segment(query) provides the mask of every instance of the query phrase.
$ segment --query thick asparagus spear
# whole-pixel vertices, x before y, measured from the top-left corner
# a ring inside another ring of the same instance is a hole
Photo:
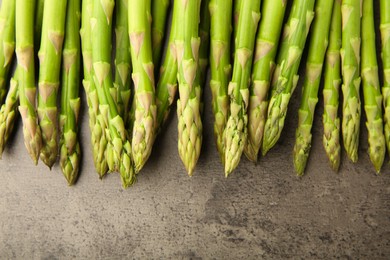
[[[378,70],[378,66],[376,54],[376,47],[375,34],[373,0],[363,0],[362,31],[362,48],[361,73],[362,78],[364,99],[364,107],[367,119],[366,124],[368,132],[368,141],[369,145],[368,152],[371,160],[378,174],[379,173],[385,157],[386,147],[383,131],[382,108],[382,95],[380,89]]]
[[[128,115],[131,92],[130,86],[131,84],[131,67],[130,46],[128,34],[128,0],[117,0],[115,10],[116,14],[115,31],[116,42],[115,57],[115,71],[114,86],[117,91],[116,95],[116,100],[118,111],[120,115],[125,122],[126,127],[128,123]]]
[[[201,41],[199,49],[199,63],[200,83],[203,90],[203,88],[206,81],[209,57],[210,37],[210,23],[209,0],[202,0],[201,2],[200,13],[199,34]]]
[[[0,31],[0,103],[3,103],[5,97],[7,93],[6,84],[8,80],[10,67],[14,55],[15,45],[15,6],[16,0],[3,0],[1,4],[0,17],[1,30]]]
[[[340,55],[341,41],[341,0],[335,0],[332,13],[332,18],[329,39],[329,44],[326,56],[323,96],[324,98],[323,126],[324,125],[323,144],[333,170],[337,171],[340,164],[340,155],[341,151],[340,140],[340,119],[338,115],[339,99],[339,94],[341,82],[341,59]]]
[[[60,124],[61,128],[60,147],[60,165],[63,173],[69,185],[74,184],[77,179],[78,175],[81,151],[78,139],[78,118],[80,106],[80,101],[79,90],[81,81],[80,76],[81,63],[80,42],[79,34],[80,26],[80,16],[81,0],[68,0],[67,9],[63,55],[62,65],[61,96],[61,109]]]
[[[263,156],[275,145],[279,138],[283,128],[289,102],[292,94],[297,84],[299,76],[297,74],[306,40],[314,14],[313,10],[315,2],[314,0],[294,0],[290,14],[287,23],[284,28],[282,43],[278,54],[277,63],[272,81],[270,98],[265,126],[262,149]]]
[[[198,62],[200,41],[198,29],[199,31],[200,0],[190,0],[186,1],[175,1],[173,5],[178,5],[177,20],[178,21],[176,38],[175,42],[178,62],[178,73],[179,91],[180,97],[177,103],[178,127],[178,148],[180,157],[189,175],[192,175],[200,153],[202,141],[202,125],[200,109],[201,101],[201,96],[202,90],[200,84],[200,76]]]
[[[296,132],[296,137],[294,149],[294,164],[297,174],[301,176],[304,172],[310,152],[312,135],[311,130],[313,124],[315,108],[318,101],[318,91],[320,83],[325,55],[328,44],[328,38],[334,0],[317,0],[315,8],[315,18],[311,30],[311,37],[309,45],[309,51],[306,66],[306,70],[302,92],[301,101],[298,116],[298,124]]]
[[[114,4],[114,0],[93,0],[93,16],[91,20],[92,28],[92,51],[93,77],[97,92],[99,103],[99,109],[104,120],[106,134],[108,142],[107,149],[107,160],[109,169],[112,171],[116,170],[120,172],[123,186],[125,188],[135,182],[135,176],[132,165],[131,158],[131,147],[130,143],[127,139],[124,123],[118,112],[114,99],[111,94],[111,90],[113,86],[111,71],[111,43],[112,19]]]
[[[8,139],[14,128],[15,120],[17,112],[17,108],[19,103],[19,89],[17,79],[17,72],[14,76],[10,81],[10,85],[7,96],[4,103],[1,107],[0,112],[0,159],[3,152]]]
[[[129,18],[129,34],[130,40],[133,71],[132,75],[135,88],[134,100],[135,112],[135,117],[132,135],[132,154],[136,173],[140,171],[149,157],[152,150],[156,125],[156,115],[155,92],[154,70],[152,52],[151,27],[151,0],[129,0]]]
[[[354,162],[356,162],[358,158],[358,152],[360,125],[361,108],[360,93],[360,85],[361,81],[360,74],[360,65],[361,23],[361,0],[342,0],[341,10],[342,16],[342,47],[340,51],[342,63],[342,74],[343,82],[342,86],[343,96],[343,107],[342,132],[344,147],[349,158]]]
[[[210,85],[212,96],[212,105],[215,119],[214,124],[214,132],[217,148],[222,162],[224,165],[225,155],[225,148],[223,134],[228,116],[229,103],[228,94],[228,85],[231,73],[230,54],[230,50],[231,46],[230,42],[232,29],[230,25],[232,18],[232,0],[211,0],[209,6],[211,18],[211,33],[210,64],[211,76]]]
[[[390,154],[390,0],[380,0],[380,27],[382,47],[382,54],[383,72],[383,76],[384,80],[382,88],[384,109],[384,118],[385,124],[384,128],[385,132],[385,137],[388,150]]]
[[[170,0],[154,0],[151,2],[152,22],[152,41],[153,63],[156,69],[159,67],[163,52],[164,43],[165,31],[170,3]]]
[[[59,86],[62,51],[67,0],[57,0],[55,1],[46,1],[44,10],[40,49],[38,54],[40,63],[39,72],[39,88],[38,109],[39,123],[42,133],[42,147],[40,156],[42,160],[50,169],[57,159],[58,147],[58,143],[57,138],[58,134],[57,101],[57,94]]]
[[[228,86],[228,91],[230,102],[230,111],[224,134],[226,147],[225,156],[225,175],[228,176],[237,166],[239,162],[245,145],[247,140],[247,124],[248,120],[247,113],[249,94],[248,86],[250,81],[251,67],[256,33],[258,24],[260,17],[260,0],[241,1],[239,20],[235,44],[235,54],[232,78]]]
[[[15,28],[16,42],[16,52],[18,64],[17,66],[20,101],[19,110],[22,118],[24,139],[27,150],[35,164],[37,164],[42,142],[41,137],[41,131],[38,125],[37,119],[36,104],[35,68],[34,59],[34,31],[33,26],[35,1],[27,0],[16,0]]]
[[[286,1],[282,0],[265,0],[262,5],[262,16],[257,34],[254,57],[252,75],[252,84],[250,88],[250,95],[248,111],[248,140],[244,150],[245,154],[250,161],[257,162],[258,154],[263,136],[265,122],[268,105],[268,92],[272,76],[275,66],[275,57],[277,52],[286,6]]]

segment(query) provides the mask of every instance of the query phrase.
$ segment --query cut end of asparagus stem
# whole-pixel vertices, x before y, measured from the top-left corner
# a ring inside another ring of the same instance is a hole
[[[63,174],[67,181],[69,186],[72,186],[76,181],[78,176],[81,152],[79,142],[75,143],[76,137],[75,133],[72,132],[72,134],[66,134],[64,139],[69,139],[62,143],[60,153],[60,164]]]

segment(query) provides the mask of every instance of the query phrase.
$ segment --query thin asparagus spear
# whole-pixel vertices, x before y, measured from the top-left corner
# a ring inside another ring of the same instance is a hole
[[[387,150],[388,150],[390,154],[390,0],[380,0],[380,26],[382,49],[382,54],[383,72],[384,80],[382,88],[383,97],[384,113],[384,118],[385,124],[384,129],[386,142],[387,146]]]
[[[323,96],[324,98],[323,126],[324,126],[323,144],[333,170],[337,171],[340,164],[340,155],[341,151],[340,142],[340,119],[338,114],[339,100],[339,94],[341,82],[341,59],[340,55],[341,41],[341,0],[335,0],[332,13],[332,18],[329,39],[329,44],[326,56]]]
[[[151,0],[129,0],[129,18],[129,32],[133,70],[132,75],[135,87],[134,101],[135,111],[135,119],[133,123],[132,152],[135,170],[136,173],[140,171],[148,159],[152,150],[156,125],[156,113],[155,94],[154,71],[152,52],[151,27]]]
[[[34,41],[35,51],[38,52],[39,50],[41,38],[42,28],[43,17],[44,7],[45,0],[36,0],[35,12],[34,27]]]
[[[131,67],[130,46],[128,34],[128,0],[116,0],[116,6],[115,10],[116,14],[115,33],[116,40],[115,59],[115,72],[114,85],[117,90],[116,97],[118,112],[125,122],[126,127],[128,123],[128,115],[131,92],[130,86],[131,84]]]
[[[152,20],[152,41],[153,63],[156,69],[160,64],[163,52],[164,43],[165,31],[170,3],[170,0],[154,0],[151,2]]]
[[[262,152],[264,155],[275,145],[279,138],[283,128],[289,102],[292,94],[296,87],[299,77],[297,74],[306,40],[314,14],[313,10],[315,2],[314,0],[294,0],[293,5],[287,23],[284,28],[282,44],[279,51],[275,70],[271,86],[271,91],[263,139]]]
[[[123,187],[125,188],[134,183],[135,179],[135,175],[133,169],[131,159],[131,147],[130,143],[127,139],[124,123],[118,112],[114,99],[111,94],[111,90],[113,86],[111,71],[111,43],[112,19],[114,4],[114,0],[93,0],[93,16],[91,20],[92,28],[92,60],[94,75],[93,73],[94,82],[96,87],[99,103],[99,108],[105,123],[105,128],[108,144],[106,149],[108,166],[111,171],[120,171]]]
[[[251,68],[255,39],[257,28],[260,17],[260,0],[249,0],[241,2],[239,19],[235,45],[235,54],[232,79],[229,83],[228,87],[228,91],[230,102],[230,111],[224,134],[226,147],[225,154],[225,173],[226,177],[236,168],[240,160],[247,138],[247,124],[248,120],[247,113],[249,94],[248,86],[250,81]]]
[[[367,119],[366,124],[368,132],[368,141],[369,145],[368,152],[371,160],[378,174],[379,173],[384,160],[386,149],[385,139],[383,133],[382,106],[382,95],[380,89],[378,70],[378,66],[376,54],[376,47],[375,34],[373,0],[364,0],[362,10],[363,10],[362,21],[362,44],[362,50],[361,71],[363,87],[364,101],[364,107]]]
[[[210,35],[210,19],[209,4],[209,0],[201,0],[200,18],[199,29],[199,34],[201,41],[199,51],[199,63],[200,83],[203,90],[203,88],[206,81],[209,57]]]
[[[57,0],[55,1],[47,1],[44,8],[42,32],[40,49],[38,54],[40,63],[39,72],[39,88],[38,109],[39,123],[42,133],[42,147],[40,155],[43,162],[50,168],[56,162],[58,151],[58,143],[57,138],[58,134],[57,101],[57,94],[59,86],[62,51],[67,0]]]
[[[105,122],[103,116],[99,110],[99,104],[96,87],[93,80],[92,57],[92,34],[91,21],[93,10],[93,0],[82,0],[82,23],[80,32],[83,61],[84,76],[83,85],[86,93],[86,97],[88,105],[89,123],[94,164],[97,172],[101,178],[107,173],[108,169],[107,158],[106,154],[107,140],[105,128]]]
[[[238,23],[240,14],[241,2],[244,0],[233,0],[233,35],[233,50],[231,51],[234,51],[235,47],[235,40],[237,35],[238,27]]]
[[[228,94],[228,85],[231,73],[230,54],[230,50],[231,46],[230,42],[231,36],[231,28],[230,24],[232,19],[232,0],[211,0],[209,6],[211,17],[211,33],[210,64],[211,76],[210,85],[212,96],[212,105],[215,119],[214,124],[214,133],[217,147],[221,160],[224,166],[225,154],[225,148],[223,134],[228,116],[229,103]]]
[[[79,32],[80,28],[80,16],[81,0],[68,0],[67,9],[63,55],[62,68],[62,75],[61,86],[62,90],[61,97],[61,110],[60,123],[61,127],[60,148],[60,165],[63,173],[69,185],[73,185],[77,179],[78,175],[81,151],[78,139],[78,118],[80,106],[80,101],[79,90],[81,81],[80,78],[81,60]]]
[[[360,74],[360,65],[361,23],[361,0],[343,0],[341,5],[342,21],[342,47],[340,51],[342,63],[342,72],[343,82],[342,86],[343,96],[343,107],[342,132],[344,147],[348,156],[353,162],[357,162],[358,158],[358,152],[360,125],[361,108],[360,93],[360,85],[361,81]]]
[[[256,162],[258,157],[258,153],[261,146],[268,105],[268,91],[270,86],[270,82],[275,66],[275,57],[277,52],[286,6],[286,1],[282,0],[264,0],[262,7],[262,16],[257,34],[254,57],[252,75],[252,84],[250,88],[250,97],[248,111],[248,139],[244,151],[245,154],[249,160]]]
[[[189,0],[187,1],[175,1],[173,5],[178,5],[177,20],[179,23],[175,42],[178,61],[178,73],[179,91],[180,97],[177,103],[178,127],[178,148],[180,157],[189,175],[192,176],[195,167],[200,154],[202,139],[202,125],[200,109],[202,89],[200,85],[199,60],[199,49],[200,43],[199,30],[200,0]]]
[[[15,120],[17,112],[17,108],[19,104],[19,91],[17,77],[17,73],[15,71],[14,77],[10,81],[10,85],[7,96],[4,103],[1,107],[0,112],[0,159],[10,135],[14,128]]]
[[[34,53],[34,31],[33,26],[35,1],[27,0],[16,0],[15,28],[16,42],[16,48],[18,77],[20,101],[19,109],[23,123],[23,130],[25,145],[34,163],[37,164],[42,142],[41,137],[41,131],[38,125],[36,107],[36,97]]]
[[[299,176],[303,176],[304,172],[310,152],[312,136],[311,131],[313,123],[315,109],[318,102],[318,93],[322,72],[323,65],[328,44],[328,38],[334,0],[317,0],[315,8],[315,18],[311,30],[311,37],[309,45],[309,51],[306,66],[306,70],[302,92],[300,107],[298,113],[298,125],[296,131],[296,136],[294,148],[294,164],[295,170]]]

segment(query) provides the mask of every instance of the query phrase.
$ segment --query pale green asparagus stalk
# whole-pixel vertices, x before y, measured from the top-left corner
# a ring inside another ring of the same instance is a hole
[[[180,157],[189,175],[192,175],[200,154],[202,139],[202,123],[200,110],[202,89],[200,85],[199,60],[199,49],[200,45],[199,28],[200,4],[200,0],[189,0],[187,1],[175,1],[173,5],[178,5],[177,30],[175,43],[176,47],[178,63],[178,73],[179,91],[180,97],[177,103],[178,127],[178,148]]]
[[[35,164],[37,164],[42,143],[41,136],[41,131],[37,122],[36,101],[35,71],[34,54],[34,30],[33,25],[35,0],[16,0],[15,23],[16,47],[18,78],[20,104],[19,109],[22,118],[24,139],[27,150]]]
[[[238,23],[240,14],[241,2],[244,0],[233,0],[233,46],[233,52],[235,49],[235,40],[237,35],[238,27]]]
[[[151,0],[129,0],[129,18],[129,34],[130,40],[133,71],[132,77],[134,82],[134,87],[135,91],[134,95],[135,119],[133,123],[132,138],[132,154],[136,173],[140,171],[148,159],[152,150],[156,125],[156,114],[155,89],[154,70],[152,52],[151,27]]]
[[[210,36],[210,21],[209,0],[201,0],[200,18],[199,29],[199,34],[201,41],[199,51],[199,63],[200,83],[203,90],[203,88],[207,78],[207,73],[209,58]]]
[[[16,71],[14,77],[10,81],[10,86],[8,90],[8,93],[6,97],[5,102],[1,107],[0,112],[0,159],[10,135],[14,128],[15,120],[17,113],[17,108],[19,104],[19,90],[17,78],[17,74]]]
[[[119,114],[125,122],[126,127],[128,124],[128,113],[130,108],[131,86],[131,67],[130,46],[128,34],[128,0],[117,0],[115,10],[116,14],[115,31],[116,42],[115,55],[115,72],[114,85],[117,92],[114,96],[116,97],[116,101]]]
[[[286,1],[282,0],[265,0],[262,5],[262,17],[260,22],[256,40],[252,74],[252,83],[250,89],[250,95],[248,111],[248,139],[244,151],[245,154],[249,160],[256,162],[258,157],[258,153],[261,146],[268,105],[268,92],[272,76],[275,66],[275,57],[277,52],[286,6]]]
[[[111,70],[111,45],[112,19],[114,4],[114,0],[93,0],[93,16],[91,20],[92,32],[92,55],[93,77],[97,92],[99,103],[99,109],[104,120],[105,126],[104,130],[106,133],[108,144],[106,149],[108,166],[110,171],[120,171],[122,182],[124,189],[135,182],[135,176],[131,160],[131,146],[129,141],[128,141],[123,119],[119,115],[114,99],[111,94],[113,86]]]
[[[343,99],[342,137],[343,136],[344,147],[348,156],[353,162],[357,162],[358,158],[358,151],[360,127],[361,106],[360,93],[360,86],[361,82],[360,73],[360,55],[361,33],[361,0],[342,0],[341,10],[342,16],[342,46],[341,50],[342,70],[343,85],[342,83]]]
[[[362,9],[363,13],[362,18],[362,49],[361,72],[363,86],[364,102],[364,107],[367,119],[366,124],[368,132],[368,141],[369,145],[368,152],[371,160],[378,174],[379,173],[384,160],[386,149],[386,145],[383,130],[382,107],[382,97],[379,80],[377,59],[376,54],[376,47],[374,19],[374,4],[373,0],[364,0]]]
[[[232,0],[211,0],[209,6],[211,18],[211,27],[210,66],[211,76],[210,85],[212,96],[212,106],[215,118],[214,125],[214,134],[218,151],[223,164],[224,166],[225,154],[225,149],[223,133],[224,131],[228,116],[229,103],[228,94],[228,85],[231,73],[230,54],[231,45],[230,42],[232,29],[230,24],[232,19]]]
[[[81,37],[81,44],[82,50],[84,75],[83,84],[86,93],[86,97],[88,105],[89,124],[91,135],[91,141],[94,165],[97,172],[101,178],[107,173],[108,169],[107,158],[106,154],[107,140],[105,128],[105,122],[103,116],[99,110],[99,102],[96,87],[93,80],[92,57],[92,34],[91,21],[93,9],[93,0],[82,0],[82,11],[81,15],[82,21],[80,33]]]
[[[73,185],[77,179],[79,171],[80,158],[81,154],[80,145],[78,139],[78,121],[80,105],[80,99],[79,92],[81,80],[80,78],[81,62],[80,37],[79,37],[81,9],[81,0],[68,0],[67,7],[67,11],[65,27],[65,34],[63,54],[62,67],[61,94],[61,107],[60,124],[61,128],[60,147],[60,165],[63,173],[69,185]]]
[[[38,109],[39,123],[42,133],[42,147],[40,156],[43,162],[50,168],[56,162],[58,151],[58,139],[57,95],[60,79],[60,73],[65,22],[67,0],[57,0],[55,1],[46,1],[44,10],[40,49],[38,54],[40,63],[39,70],[39,88]]]
[[[36,0],[35,12],[34,27],[34,41],[35,51],[38,52],[39,50],[41,38],[42,28],[43,17],[44,7],[45,0]]]
[[[340,155],[341,151],[340,138],[340,119],[338,114],[339,100],[339,94],[341,82],[341,59],[340,55],[341,41],[341,0],[335,0],[333,8],[331,25],[329,37],[329,44],[326,57],[323,94],[324,100],[323,125],[324,129],[323,140],[323,144],[333,170],[337,171],[340,164]]]
[[[235,43],[235,54],[232,78],[228,86],[228,91],[230,102],[230,111],[224,134],[225,138],[225,173],[226,177],[236,168],[239,162],[245,145],[247,140],[247,121],[248,123],[247,109],[249,98],[249,90],[248,88],[250,81],[251,70],[254,46],[256,33],[260,16],[260,0],[249,0],[241,2],[237,33]]]
[[[9,75],[10,66],[14,55],[15,47],[15,6],[16,0],[3,0],[1,4],[0,15],[0,103],[2,104],[7,93],[6,82],[8,81]]]
[[[318,102],[318,91],[321,79],[323,65],[328,44],[329,28],[330,28],[333,5],[334,0],[317,0],[315,8],[315,16],[311,31],[311,36],[309,44],[309,50],[306,65],[306,69],[301,99],[300,107],[298,113],[298,125],[296,131],[296,136],[294,148],[294,164],[295,170],[299,176],[302,176],[306,167],[308,157],[310,153],[312,137],[311,131],[314,119],[314,114],[316,106]]]
[[[159,67],[163,53],[164,48],[164,40],[168,15],[169,12],[170,0],[154,0],[151,2],[152,22],[152,26],[151,30],[152,34],[152,41],[153,63],[156,68],[160,68]]]
[[[282,43],[278,53],[276,66],[271,86],[270,98],[264,132],[262,150],[263,156],[275,145],[279,138],[283,128],[289,102],[292,94],[296,87],[299,77],[297,74],[306,40],[314,14],[313,10],[315,2],[314,0],[294,0],[290,14],[287,23],[284,28]]]
[[[384,111],[384,120],[385,124],[384,129],[387,148],[390,154],[390,0],[380,0],[380,27],[382,48],[382,52],[383,74],[383,78],[384,80],[382,88],[383,99]]]

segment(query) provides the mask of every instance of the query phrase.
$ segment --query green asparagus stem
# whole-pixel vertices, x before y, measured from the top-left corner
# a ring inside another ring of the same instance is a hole
[[[0,17],[0,103],[2,104],[7,93],[6,82],[8,81],[10,66],[14,55],[15,47],[15,6],[16,0],[3,0],[1,4]]]
[[[324,126],[323,144],[333,170],[337,171],[340,164],[340,155],[341,151],[340,142],[340,119],[338,115],[339,99],[339,94],[341,82],[341,59],[340,55],[341,41],[341,0],[335,0],[333,8],[331,25],[329,39],[329,44],[326,56],[323,96],[324,98],[323,126]]]
[[[135,117],[132,135],[132,154],[136,173],[140,171],[148,159],[152,150],[156,125],[156,111],[155,94],[154,71],[152,52],[151,27],[151,0],[129,0],[129,18],[129,32],[133,70],[133,78],[135,89],[134,99],[135,111]]]
[[[201,2],[199,30],[199,34],[201,41],[199,51],[199,62],[200,84],[202,88],[203,88],[207,78],[207,73],[209,57],[210,35],[210,19],[209,4],[209,0],[202,0]]]
[[[80,79],[81,60],[79,30],[80,30],[81,0],[68,0],[67,9],[64,44],[62,66],[62,77],[61,86],[62,90],[61,95],[61,107],[60,124],[61,128],[60,147],[60,165],[63,173],[69,185],[74,184],[78,177],[80,158],[81,154],[80,145],[78,139],[78,118],[80,106],[80,101],[79,92],[81,80]]]
[[[262,7],[262,16],[257,34],[252,74],[252,84],[250,88],[250,95],[248,111],[248,138],[247,143],[244,149],[245,154],[249,160],[256,162],[258,157],[258,153],[261,146],[268,105],[268,93],[270,82],[275,66],[275,57],[277,52],[286,6],[286,1],[282,0],[264,0]]]
[[[390,0],[380,0],[380,27],[382,47],[382,56],[384,83],[382,87],[383,98],[384,110],[384,118],[385,124],[384,129],[387,148],[390,154]]]
[[[289,102],[292,94],[296,87],[299,77],[297,74],[306,40],[314,14],[313,10],[315,2],[314,0],[294,0],[290,14],[287,23],[284,28],[282,43],[278,54],[277,63],[272,81],[270,98],[265,126],[262,149],[263,156],[275,145],[279,138],[283,128]]]
[[[177,103],[178,127],[178,148],[180,157],[189,175],[192,176],[195,167],[200,154],[202,139],[202,125],[200,109],[202,89],[200,85],[199,60],[199,48],[200,44],[199,29],[198,25],[200,12],[200,0],[190,0],[186,1],[175,1],[173,5],[178,5],[177,20],[178,21],[176,38],[175,42],[178,61],[178,73],[179,91],[180,97]]]
[[[108,166],[111,171],[120,171],[122,182],[124,189],[135,182],[135,175],[133,169],[131,159],[131,147],[130,143],[127,139],[124,123],[118,112],[114,99],[111,94],[111,90],[113,86],[111,71],[111,43],[112,19],[114,4],[114,0],[93,0],[93,16],[91,20],[92,28],[92,52],[93,76],[98,96],[99,104],[99,108],[105,123],[105,129],[108,142],[107,149],[107,158]]]
[[[212,96],[212,105],[215,119],[214,124],[214,133],[217,147],[221,160],[224,166],[225,154],[225,149],[223,133],[224,131],[228,116],[229,103],[228,94],[228,85],[231,73],[230,52],[231,27],[230,25],[232,17],[232,0],[211,0],[209,6],[211,17],[211,33],[210,64],[211,76],[210,85]]]
[[[235,49],[235,40],[237,35],[238,27],[238,23],[240,14],[241,2],[244,0],[233,0],[233,38],[233,52]]]
[[[10,85],[7,96],[4,103],[1,107],[0,112],[0,159],[10,135],[14,128],[15,120],[17,113],[17,108],[19,104],[19,91],[17,79],[17,74],[15,73],[14,77],[10,81]]]
[[[235,43],[235,54],[232,79],[228,87],[228,92],[230,100],[230,111],[224,134],[226,147],[225,156],[225,173],[226,177],[236,168],[240,160],[247,138],[247,124],[248,120],[247,113],[249,94],[248,86],[250,81],[251,68],[255,39],[257,28],[260,17],[260,0],[250,0],[241,2],[237,33]]]
[[[328,44],[328,38],[334,0],[317,0],[315,8],[315,18],[311,30],[311,37],[309,45],[309,51],[306,66],[306,70],[302,92],[301,101],[298,116],[298,124],[296,132],[296,137],[294,149],[294,164],[297,175],[302,176],[304,172],[310,152],[312,136],[311,131],[313,123],[315,109],[318,102],[318,91],[322,73],[322,69]]]
[[[42,28],[43,17],[44,7],[45,0],[36,0],[35,12],[34,27],[34,41],[35,51],[38,52],[39,50],[41,38]]]
[[[34,31],[33,26],[35,1],[27,0],[16,0],[15,28],[16,40],[16,52],[18,64],[17,66],[20,101],[19,109],[23,123],[23,130],[25,145],[34,163],[37,164],[42,143],[41,136],[41,131],[38,125],[36,107],[36,97],[34,51]]]
[[[91,140],[94,164],[97,172],[101,178],[107,173],[108,169],[107,158],[106,154],[107,140],[105,128],[105,122],[103,116],[99,110],[99,104],[96,87],[93,80],[92,57],[92,34],[91,21],[93,9],[93,0],[82,0],[82,23],[80,32],[81,38],[84,75],[83,86],[85,90],[88,105],[89,123],[91,134]]]
[[[342,131],[344,146],[348,156],[353,162],[357,162],[358,158],[358,152],[360,125],[361,106],[360,95],[360,85],[361,81],[360,74],[360,61],[361,27],[361,0],[343,0],[341,5],[342,21],[342,47],[340,51],[342,63],[342,72],[343,82],[342,86],[343,96],[343,108]]]
[[[117,90],[116,97],[117,108],[120,115],[125,122],[126,127],[128,124],[128,115],[131,92],[131,67],[130,46],[128,34],[128,0],[116,0],[116,6],[115,10],[116,12],[115,35],[116,39],[115,60],[115,72],[114,85]]]
[[[59,86],[62,51],[67,0],[57,0],[55,1],[47,1],[44,8],[42,32],[40,49],[38,54],[40,63],[39,72],[39,88],[38,109],[39,123],[42,133],[42,147],[40,156],[43,161],[50,169],[57,159],[58,147],[58,143],[57,138],[58,134],[57,101],[57,94]]]
[[[361,72],[363,86],[364,102],[364,107],[367,119],[366,124],[368,132],[368,139],[369,147],[368,152],[371,160],[378,174],[379,173],[385,157],[386,147],[383,131],[382,108],[382,95],[380,89],[378,70],[378,66],[376,54],[376,45],[375,36],[373,0],[363,0],[362,31],[362,49]]]
[[[154,0],[151,2],[152,18],[152,26],[151,30],[152,30],[153,63],[156,69],[160,64],[163,52],[164,43],[165,31],[170,3],[170,0]]]

